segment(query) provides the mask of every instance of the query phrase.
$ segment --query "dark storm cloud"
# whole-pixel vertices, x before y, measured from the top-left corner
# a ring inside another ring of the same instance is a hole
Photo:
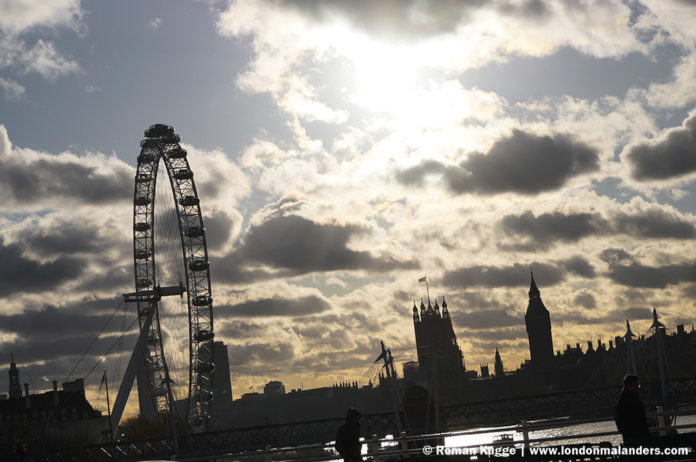
[[[508,215],[500,220],[499,226],[505,233],[518,238],[523,237],[522,241],[517,240],[514,244],[501,243],[500,248],[512,248],[518,250],[539,250],[548,248],[557,242],[575,242],[590,235],[601,235],[624,234],[640,238],[690,239],[696,237],[696,226],[682,217],[658,208],[652,208],[634,213],[615,212],[607,219],[596,213],[564,213],[558,212],[546,213],[536,216],[530,211],[517,215]]]
[[[629,265],[610,265],[610,269],[607,275],[610,279],[616,283],[632,287],[653,288],[664,288],[668,285],[678,284],[684,282],[696,282],[696,263],[679,264],[675,264],[660,266],[648,266],[635,262]]]
[[[105,360],[110,361],[128,354],[132,350],[137,334],[134,328],[120,340],[121,333],[129,326],[135,314],[124,309],[118,311],[109,319],[115,308],[119,307],[119,301],[115,299],[96,299],[83,301],[64,307],[47,306],[39,310],[28,310],[22,313],[10,315],[0,315],[0,331],[17,334],[11,341],[6,341],[0,345],[0,357],[7,358],[14,355],[24,379],[32,376],[37,379],[41,377],[47,377],[61,381],[65,378],[81,356],[86,355],[75,371],[73,378],[83,376],[111,348],[111,352]],[[96,336],[103,327],[103,333],[95,340]]]
[[[573,324],[585,325],[614,324],[617,332],[622,332],[626,320],[630,321],[635,320],[649,319],[652,314],[652,309],[645,307],[632,307],[627,309],[614,310],[603,316],[591,317],[577,311],[562,314],[558,316],[558,321],[562,326],[564,322],[569,322]]]
[[[84,373],[90,369],[99,359],[104,354],[118,341],[119,336],[107,337],[100,337],[92,343],[98,331],[87,333],[74,333],[74,325],[72,331],[74,335],[62,337],[45,337],[34,342],[17,341],[4,343],[0,348],[0,357],[8,357],[13,354],[32,361],[53,361],[59,359],[69,358],[68,363],[70,367],[66,369],[59,369],[55,371],[61,378],[67,375],[83,353],[90,347],[88,352],[76,371]],[[123,337],[123,345],[134,345],[137,339],[137,332],[132,332]],[[122,353],[122,349],[117,350],[115,346],[111,351]]]
[[[586,278],[591,278],[595,276],[595,269],[587,260],[580,256],[575,256],[563,261],[562,265],[565,270],[573,274]]]
[[[246,365],[251,363],[270,364],[288,364],[295,356],[294,349],[291,343],[274,343],[266,344],[256,343],[254,344],[246,344],[242,345],[236,344],[232,344],[228,345],[228,353],[230,366]]]
[[[234,224],[232,218],[223,212],[218,212],[211,216],[206,216],[204,221],[206,238],[206,242],[209,249],[214,250],[220,249],[226,243],[229,238]]]
[[[696,228],[692,223],[659,209],[650,209],[637,214],[616,213],[612,218],[613,231],[642,238],[664,238],[689,239],[696,236]]]
[[[45,341],[49,339],[75,337],[76,329],[94,337],[106,323],[110,315],[120,303],[114,299],[104,299],[84,302],[65,307],[58,308],[53,306],[47,306],[39,310],[29,310],[15,314],[0,314],[0,330],[5,332],[18,334],[20,342]],[[103,331],[107,334],[121,331],[121,324],[117,322],[116,315]]]
[[[472,329],[471,330],[518,326],[524,323],[523,319],[519,316],[510,315],[507,309],[490,309],[488,310],[480,310],[472,311],[467,313],[455,311],[451,315],[457,327]]]
[[[223,307],[222,309],[227,310],[234,316],[249,317],[259,317],[282,316],[291,317],[304,316],[321,313],[330,309],[330,303],[314,295],[296,299],[270,298],[255,300],[233,305]]]
[[[536,216],[530,211],[528,211],[519,216],[509,215],[500,220],[500,226],[506,233],[526,236],[533,238],[541,244],[557,241],[575,242],[586,236],[599,233],[607,227],[608,223],[599,213],[573,213],[565,214],[560,212],[546,213]]]
[[[601,253],[599,258],[603,261],[612,265],[627,261],[632,261],[633,257],[629,253],[623,249],[613,248],[607,248]]]
[[[640,144],[630,148],[625,158],[631,168],[631,175],[633,179],[640,181],[661,180],[679,177],[687,174],[696,171],[696,115],[693,115],[685,120],[682,127],[670,130],[666,136],[657,141]]]
[[[33,252],[44,256],[67,255],[79,253],[100,253],[108,251],[115,247],[130,247],[129,242],[123,239],[118,232],[102,232],[99,227],[84,220],[75,221],[66,218],[52,222],[49,227],[26,229],[21,236],[22,244]]]
[[[112,292],[132,291],[135,289],[128,289],[133,287],[134,283],[134,279],[132,261],[128,261],[126,265],[119,265],[118,263],[112,262],[102,269],[84,277],[76,289],[78,291],[84,291],[108,294]]]
[[[456,301],[462,303],[463,306],[470,307],[474,307],[478,309],[483,308],[499,307],[500,305],[496,300],[488,298],[482,293],[478,292],[472,292],[469,291],[457,294]]]
[[[382,272],[398,269],[414,268],[418,266],[416,262],[408,261],[398,261],[391,257],[374,257],[368,252],[348,249],[348,241],[353,235],[362,233],[363,229],[353,225],[319,224],[299,216],[274,216],[261,224],[250,227],[245,236],[242,245],[230,255],[217,261],[216,269],[224,280],[239,282],[276,277],[287,277],[319,271],[354,270],[368,270]],[[245,264],[265,265],[281,270],[277,273],[272,273],[262,270],[253,270],[242,269]]]
[[[349,1],[333,0],[283,0],[282,4],[289,5],[315,17],[322,19],[337,14],[348,19],[356,26],[377,35],[408,40],[452,30],[471,8],[480,4],[480,0],[430,0],[426,1],[416,0],[389,1],[381,0],[353,0]]]
[[[682,294],[686,297],[691,298],[696,298],[696,285],[693,285],[686,287],[682,290]]]
[[[531,195],[560,188],[571,178],[580,174],[597,170],[599,166],[599,158],[595,149],[581,142],[575,141],[570,135],[539,136],[514,129],[512,135],[496,141],[487,154],[473,153],[458,166],[446,166],[437,161],[429,160],[409,169],[397,172],[397,180],[406,185],[417,185],[422,183],[424,177],[430,174],[443,174],[450,189],[457,194],[470,193],[490,195],[508,192]]]
[[[466,329],[467,326],[463,326],[464,335],[459,335],[460,342],[468,340],[470,335],[472,339],[487,341],[498,340],[496,341],[527,339],[527,334],[524,325],[524,318],[518,317],[516,327],[498,328],[492,329],[470,330]]]
[[[594,296],[590,292],[586,291],[582,291],[582,292],[576,295],[573,301],[574,303],[583,307],[587,309],[592,309],[596,308],[596,301]]]
[[[0,238],[0,297],[20,292],[35,293],[53,289],[65,282],[74,279],[82,273],[86,266],[85,260],[69,257],[61,257],[51,262],[42,263],[23,257],[22,250],[18,244],[5,245]]]
[[[224,316],[229,315],[229,313],[223,314],[224,310],[217,306],[215,307],[216,315],[216,329],[215,327],[216,337],[220,336],[235,340],[237,339],[250,338],[257,338],[262,336],[266,328],[266,326],[256,323],[244,321],[220,322],[220,315]]]
[[[404,0],[397,1],[385,0],[353,0],[349,1],[333,0],[282,0],[283,4],[292,6],[314,17],[321,19],[337,15],[345,17],[357,27],[376,35],[399,40],[415,40],[422,37],[453,31],[458,25],[468,20],[472,11],[483,7],[495,9],[501,14],[518,17],[522,16],[533,19],[547,16],[550,12],[544,0],[486,2],[479,0]]]
[[[128,200],[132,198],[133,169],[125,165],[113,168],[109,171],[102,171],[96,167],[81,163],[77,160],[61,160],[47,156],[25,161],[16,153],[4,156],[0,155],[0,198],[6,202],[27,205],[69,199],[91,204],[101,204],[121,200]]]
[[[501,267],[485,266],[472,266],[446,272],[442,280],[449,287],[462,287],[466,288],[474,286],[493,287],[511,287],[528,286],[530,282],[530,267],[519,264]],[[561,282],[564,278],[564,271],[557,265],[541,263],[536,263],[532,265],[537,283],[547,287]]]

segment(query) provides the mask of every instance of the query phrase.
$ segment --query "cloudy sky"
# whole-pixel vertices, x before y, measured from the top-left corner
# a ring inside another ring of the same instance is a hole
[[[14,354],[25,380],[39,391],[65,378],[114,310],[119,308],[72,377],[84,376],[134,318],[133,307],[118,308],[120,294],[132,290],[132,193],[136,159],[143,130],[156,121],[173,125],[182,138],[198,185],[211,255],[216,338],[228,343],[234,397],[275,378],[290,388],[325,386],[339,380],[358,380],[372,364],[382,338],[400,362],[416,358],[410,307],[426,293],[418,278],[428,273],[431,297],[446,297],[468,368],[491,362],[497,346],[508,369],[515,369],[529,354],[523,321],[531,267],[551,315],[555,349],[622,333],[627,318],[638,332],[646,332],[653,306],[669,327],[696,319],[696,63],[695,2],[687,0],[340,1],[153,1],[7,0],[0,7],[0,359]],[[86,380],[95,397],[101,369],[122,370],[126,354],[113,356]],[[1,375],[0,392],[7,389],[7,375]],[[130,332],[121,351],[134,342]]]

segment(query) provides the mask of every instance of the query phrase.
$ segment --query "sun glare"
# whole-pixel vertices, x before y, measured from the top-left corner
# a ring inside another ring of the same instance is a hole
[[[352,98],[354,102],[375,112],[400,113],[411,108],[417,96],[418,75],[419,67],[417,62],[407,48],[382,45],[367,41],[355,46],[352,58],[355,65],[356,79],[356,91]]]

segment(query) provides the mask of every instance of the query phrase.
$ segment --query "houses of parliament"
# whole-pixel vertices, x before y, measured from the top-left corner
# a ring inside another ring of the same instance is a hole
[[[495,360],[491,371],[486,363],[478,369],[467,369],[454,329],[446,300],[412,306],[411,311],[417,350],[417,361],[402,363],[403,375],[397,379],[402,403],[405,407],[409,399],[426,399],[434,393],[438,396],[440,405],[510,399],[544,394],[603,388],[619,388],[624,373],[638,373],[644,383],[696,377],[696,333],[692,325],[688,331],[681,325],[676,326],[676,332],[668,333],[654,309],[651,326],[646,334],[637,336],[632,331],[628,320],[622,333],[607,341],[588,341],[584,347],[579,343],[554,351],[550,312],[542,301],[541,293],[532,274],[528,293],[529,299],[524,320],[529,343],[530,358],[514,371],[506,370],[501,352],[496,349],[491,355]],[[362,413],[382,412],[391,408],[391,397],[385,373],[374,383],[362,384],[350,382],[308,390],[293,390],[287,393],[277,381],[270,382],[263,393],[248,393],[233,402],[229,417],[242,416],[248,424],[257,425],[334,417],[343,414],[348,407],[358,407]]]

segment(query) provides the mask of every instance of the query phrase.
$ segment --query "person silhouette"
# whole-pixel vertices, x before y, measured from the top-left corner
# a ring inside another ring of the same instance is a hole
[[[614,407],[614,416],[616,425],[623,438],[624,444],[628,446],[638,446],[646,442],[650,435],[647,419],[643,403],[639,396],[640,385],[639,376],[632,374],[627,374],[623,380],[623,388],[619,398]]]
[[[336,437],[335,447],[338,452],[343,458],[345,462],[353,462],[362,461],[361,452],[362,445],[359,440],[360,436],[360,419],[361,415],[354,407],[347,410],[344,424],[338,429]]]

